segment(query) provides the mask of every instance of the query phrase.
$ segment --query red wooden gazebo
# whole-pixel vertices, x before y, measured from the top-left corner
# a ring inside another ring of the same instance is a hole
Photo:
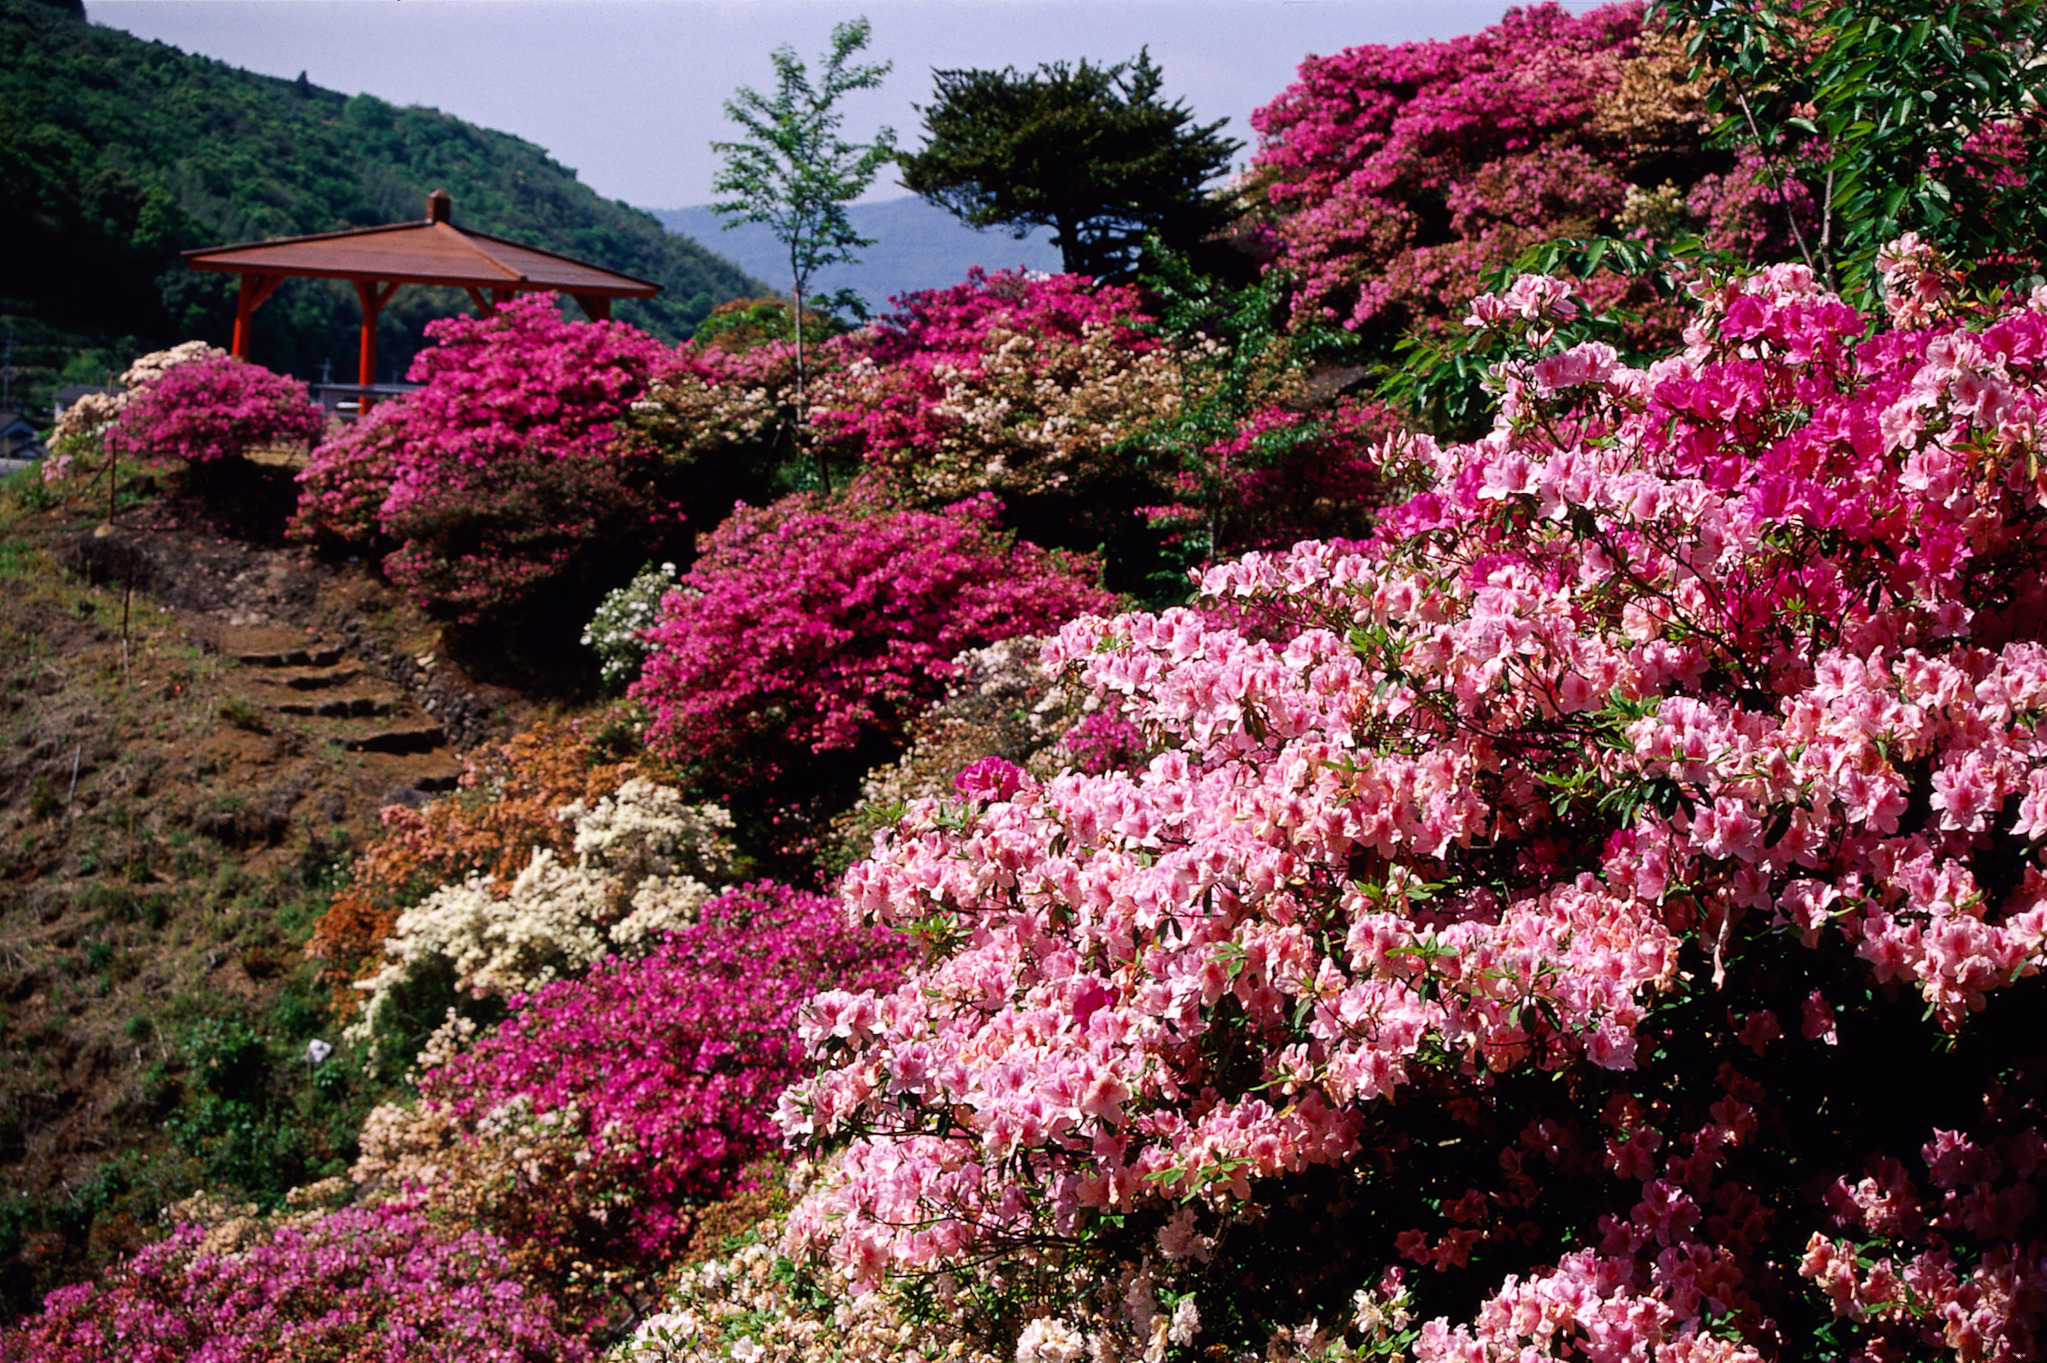
[[[608,318],[613,297],[654,297],[661,285],[542,250],[459,227],[452,222],[452,199],[445,191],[435,190],[427,199],[428,215],[424,221],[184,251],[184,258],[193,269],[237,273],[242,277],[231,351],[239,358],[248,358],[251,316],[287,277],[308,277],[352,280],[363,308],[359,371],[364,388],[375,384],[375,327],[380,312],[401,285],[412,284],[461,288],[487,313],[518,292],[551,291],[571,295],[593,321]]]

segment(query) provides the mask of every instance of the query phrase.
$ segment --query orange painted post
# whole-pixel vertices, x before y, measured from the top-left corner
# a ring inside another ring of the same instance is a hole
[[[376,298],[376,281],[359,281],[354,282],[362,310],[362,322],[359,351],[359,384],[366,387],[374,383],[376,351],[376,326],[379,310]],[[364,394],[359,410],[367,410],[369,399]]]
[[[374,385],[376,368],[376,326],[381,311],[399,286],[398,280],[381,287],[376,280],[356,280],[355,285],[362,308],[363,318],[359,352],[359,383],[365,390]],[[366,391],[358,399],[358,415],[366,414],[374,404],[374,398]]]
[[[236,319],[230,352],[237,358],[247,360],[249,352],[253,312],[265,302],[284,280],[282,275],[271,276],[258,273],[242,273],[240,277]]]
[[[240,284],[231,350],[234,357],[245,360],[248,356],[256,277],[245,273],[240,276]]]

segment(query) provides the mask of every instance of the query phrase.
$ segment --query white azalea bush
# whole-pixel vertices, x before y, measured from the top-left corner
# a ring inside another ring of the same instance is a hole
[[[613,694],[637,679],[650,649],[642,634],[659,620],[661,600],[677,585],[678,569],[674,562],[647,565],[629,583],[605,596],[580,639],[599,656],[602,686]]]
[[[692,922],[697,909],[732,872],[731,815],[716,805],[689,805],[678,790],[635,776],[611,797],[566,805],[556,816],[574,827],[573,863],[542,847],[509,883],[484,873],[443,886],[398,916],[395,931],[384,945],[388,960],[380,971],[357,984],[368,1000],[350,1035],[370,1039],[400,992],[437,969],[451,972],[456,988],[473,996],[504,998],[531,992],[550,981],[580,972],[610,953],[641,951],[664,934]]]

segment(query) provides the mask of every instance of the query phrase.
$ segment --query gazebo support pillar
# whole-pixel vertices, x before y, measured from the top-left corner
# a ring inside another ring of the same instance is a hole
[[[247,360],[249,356],[251,326],[253,312],[265,302],[283,281],[286,276],[257,273],[242,273],[240,279],[236,316],[230,352],[237,358]]]
[[[379,314],[400,285],[396,280],[385,285],[376,280],[357,280],[355,284],[363,314],[359,353],[359,383],[365,390],[374,385],[376,369],[376,331]],[[358,414],[366,413],[372,407],[374,399],[367,391],[359,397]]]

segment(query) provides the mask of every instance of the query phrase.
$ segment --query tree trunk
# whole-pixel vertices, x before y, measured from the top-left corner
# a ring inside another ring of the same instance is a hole
[[[1062,258],[1062,267],[1066,273],[1084,273],[1081,243],[1078,238],[1078,224],[1071,213],[1062,212],[1055,215],[1055,234]]]
[[[807,378],[802,296],[803,276],[792,269],[793,332],[795,339],[796,379],[796,440],[799,450],[812,449],[816,462],[816,471],[820,487],[828,497],[831,491],[829,477],[821,447],[813,447],[808,436],[807,411]]]

